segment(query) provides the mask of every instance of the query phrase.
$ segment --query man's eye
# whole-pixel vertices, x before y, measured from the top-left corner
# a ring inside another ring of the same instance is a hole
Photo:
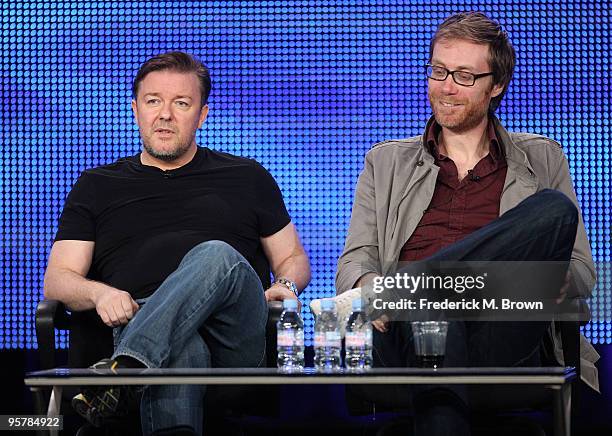
[[[432,69],[432,74],[437,77],[441,77],[446,75],[446,70],[443,68],[438,67]]]
[[[159,99],[147,99],[146,102],[148,104],[155,104],[159,103]]]
[[[473,75],[472,74],[467,72],[462,72],[460,71],[455,73],[458,79],[464,81],[471,81],[473,77]]]
[[[177,101],[176,104],[180,107],[187,107],[190,105],[187,102],[183,101]]]

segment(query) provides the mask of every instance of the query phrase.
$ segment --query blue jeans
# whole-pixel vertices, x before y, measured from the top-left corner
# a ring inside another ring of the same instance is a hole
[[[257,367],[265,362],[265,327],[267,320],[267,306],[261,282],[257,275],[245,258],[229,245],[220,241],[207,241],[196,246],[186,254],[177,268],[146,301],[130,322],[117,331],[114,358],[121,355],[133,357],[149,368]],[[202,433],[205,386],[191,385],[146,386],[141,402],[141,422],[144,435],[148,435],[155,431],[185,426],[192,428],[197,435]]]
[[[500,217],[461,240],[444,248],[427,259],[433,261],[563,261],[569,264],[578,226],[578,211],[570,199],[560,192],[552,190],[542,190],[526,199]],[[453,367],[470,366],[537,366],[541,364],[539,353],[541,340],[550,323],[544,322],[450,322],[449,327],[444,365]],[[439,387],[424,386],[418,388],[396,389],[395,393],[397,404],[410,404],[415,411],[415,435],[469,435],[470,431],[467,419],[468,409],[466,389],[457,386]],[[415,366],[411,326],[406,322],[393,322],[387,333],[374,332],[374,365],[385,367]],[[400,271],[412,274],[414,266],[408,265]],[[559,276],[558,281],[562,284],[563,278]]]

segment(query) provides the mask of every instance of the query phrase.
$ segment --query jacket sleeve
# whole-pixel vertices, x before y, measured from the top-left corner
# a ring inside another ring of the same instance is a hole
[[[370,152],[366,156],[364,168],[359,176],[355,193],[350,223],[344,249],[338,261],[335,283],[338,294],[353,288],[358,280],[367,273],[380,273],[379,250],[376,207],[376,196],[374,182],[374,172]]]
[[[579,296],[585,298],[591,297],[593,288],[595,287],[596,275],[590,247],[583,221],[582,214],[573,188],[572,181],[570,176],[568,163],[561,149],[559,149],[560,159],[560,163],[558,169],[552,173],[551,183],[551,187],[565,194],[574,204],[578,208],[579,221],[575,243],[573,249],[570,265],[570,270],[572,281],[568,296],[573,297]]]

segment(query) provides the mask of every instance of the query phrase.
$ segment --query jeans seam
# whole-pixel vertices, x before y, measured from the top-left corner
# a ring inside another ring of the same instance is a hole
[[[183,319],[177,324],[176,328],[180,328],[186,323],[187,323],[199,312],[200,308],[204,306],[204,303],[210,301],[211,295],[215,293],[219,288],[222,283],[229,277],[238,266],[242,265],[250,268],[249,264],[241,260],[239,260],[231,266],[217,283],[210,290],[205,299],[200,299],[198,305],[194,307],[190,313],[184,315]],[[167,360],[170,352],[169,347],[161,357],[161,363]],[[197,335],[197,328],[196,333]]]
[[[121,355],[130,357],[137,360],[148,368],[155,368],[156,366],[152,364],[152,362],[148,359],[140,354],[124,347],[123,348],[119,347],[115,351],[113,355],[114,357]]]
[[[221,283],[223,283],[234,270],[238,265],[248,265],[244,261],[240,260],[230,267],[225,274],[215,285],[210,291],[207,296],[206,301],[210,301],[210,296],[216,292],[219,287]],[[195,307],[193,309],[190,313],[186,314],[182,321],[177,325],[177,329],[181,327],[192,318],[195,314],[199,312],[200,308],[204,305],[204,303],[201,298],[198,302],[199,304]]]
[[[189,322],[194,315],[198,313],[200,309],[204,306],[204,303],[210,301],[210,296],[216,292],[221,284],[230,276],[239,265],[249,266],[246,262],[239,260],[230,267],[219,281],[212,287],[207,295],[205,300],[200,299],[198,305],[194,307],[190,313],[184,315],[182,320],[177,324],[176,328],[182,327],[185,323]],[[115,350],[115,355],[122,354],[132,357],[143,363],[149,368],[154,368],[161,366],[161,362],[166,362],[171,351],[168,348],[160,357],[160,365],[154,365],[151,361],[140,354],[120,345]]]

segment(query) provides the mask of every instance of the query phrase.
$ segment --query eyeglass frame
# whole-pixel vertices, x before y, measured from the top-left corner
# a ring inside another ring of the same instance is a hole
[[[450,74],[455,84],[466,87],[473,87],[478,79],[495,74],[494,72],[475,74],[468,71],[456,70],[450,70],[444,67],[437,65],[429,64],[429,63],[425,65],[427,78],[436,81],[444,82]],[[432,68],[443,68],[446,72],[446,76],[442,79],[438,79],[431,77],[427,73],[427,69]],[[474,77],[471,85],[459,83],[455,77],[455,73],[460,73],[469,74]]]

